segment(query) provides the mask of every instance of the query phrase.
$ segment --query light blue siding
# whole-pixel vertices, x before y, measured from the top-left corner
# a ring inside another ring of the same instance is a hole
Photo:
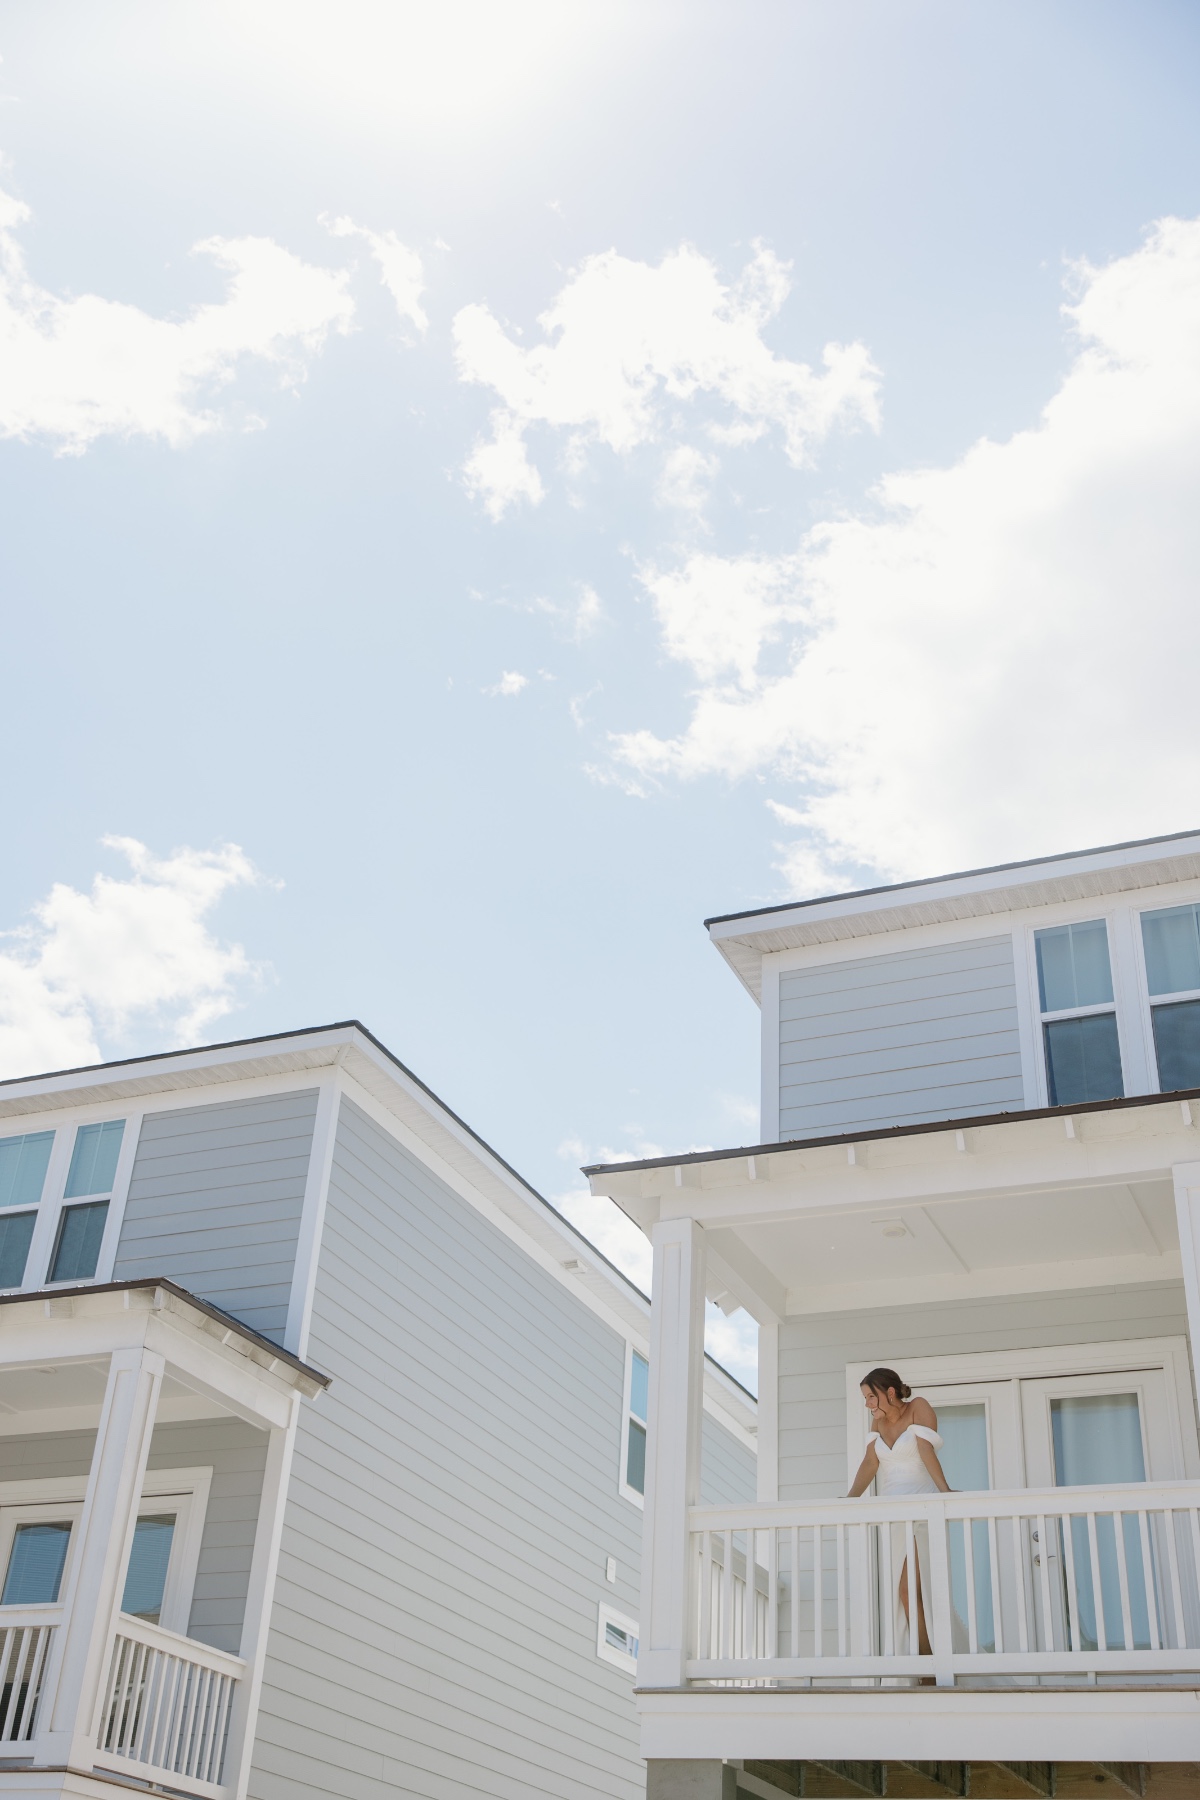
[[[995,937],[785,971],[780,976],[780,1138],[811,1136],[1020,1109],[1024,1103],[1011,938]]]
[[[449,1800],[468,1794],[508,1800],[641,1800],[645,1785],[630,1677],[595,1655],[599,1603],[637,1619],[642,1511],[617,1493],[624,1434],[624,1339],[344,1098],[341,1108],[308,1355],[334,1378],[329,1394],[302,1412],[287,1510],[250,1794],[253,1800],[389,1800],[395,1793]],[[716,1422],[705,1422],[714,1494],[736,1481],[736,1449]],[[604,1579],[608,1555],[618,1564],[615,1585]]]
[[[755,1456],[706,1412],[703,1418],[700,1496],[702,1504],[723,1505],[755,1500],[757,1496],[757,1465]]]
[[[279,1342],[284,1332],[313,1132],[317,1093],[315,1089],[148,1114],[142,1126],[112,1279],[164,1276]]]

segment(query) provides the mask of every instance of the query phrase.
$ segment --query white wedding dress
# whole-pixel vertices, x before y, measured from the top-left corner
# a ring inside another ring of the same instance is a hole
[[[876,1492],[881,1497],[935,1494],[940,1490],[921,1458],[917,1440],[923,1439],[939,1450],[943,1441],[936,1431],[915,1423],[908,1425],[890,1448],[877,1431],[868,1435],[868,1446],[874,1445],[878,1461]],[[892,1597],[894,1653],[915,1654],[918,1641],[915,1626],[916,1583],[909,1576],[909,1595],[914,1614],[914,1627],[910,1635],[909,1623],[899,1597],[899,1584],[907,1553],[907,1528],[902,1522],[890,1526],[889,1541],[891,1556],[890,1584]],[[920,1590],[927,1628],[929,1624],[929,1553],[928,1528],[924,1523],[913,1521],[913,1544],[919,1567]]]

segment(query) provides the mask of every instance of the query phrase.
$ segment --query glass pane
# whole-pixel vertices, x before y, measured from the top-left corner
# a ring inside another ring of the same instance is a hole
[[[1152,996],[1200,989],[1200,905],[1191,905],[1148,912],[1141,916],[1149,992]]]
[[[53,1281],[89,1281],[95,1273],[108,1210],[108,1201],[66,1208],[60,1221],[58,1239],[48,1280]]]
[[[1145,1468],[1137,1394],[1117,1394],[1073,1397],[1050,1402],[1057,1486],[1088,1486],[1144,1481]],[[1137,1514],[1096,1515],[1095,1526],[1103,1633],[1099,1629],[1087,1517],[1075,1516],[1070,1519],[1080,1635],[1084,1648],[1110,1648],[1125,1647],[1115,1518],[1120,1517],[1134,1648],[1149,1648],[1146,1570],[1143,1565]]]
[[[630,1409],[635,1416],[644,1422],[648,1419],[648,1361],[635,1351],[632,1358]]]
[[[1160,1089],[1165,1093],[1181,1089],[1200,1087],[1200,1000],[1151,1008]]]
[[[70,1522],[19,1524],[15,1533],[0,1605],[29,1605],[55,1602],[58,1597],[71,1529]]]
[[[985,1403],[946,1406],[936,1405],[939,1432],[944,1440],[938,1456],[951,1487],[957,1491],[983,1491],[990,1487]],[[980,1649],[994,1650],[994,1624],[992,1607],[990,1545],[986,1520],[975,1520],[971,1522],[971,1543],[977,1638]],[[964,1521],[951,1521],[949,1535],[954,1647],[969,1649],[968,1577]]]
[[[154,1623],[159,1622],[175,1522],[174,1515],[140,1517],[136,1523],[121,1606],[122,1611]]]
[[[80,1127],[77,1131],[65,1192],[65,1198],[111,1193],[125,1122],[118,1120]]]
[[[630,1419],[628,1427],[628,1436],[626,1484],[637,1492],[643,1494],[645,1490],[646,1432],[639,1424]]]
[[[0,1217],[0,1288],[18,1288],[23,1279],[36,1216],[33,1212]]]
[[[0,1208],[37,1205],[40,1201],[54,1133],[49,1131],[0,1140]]]
[[[1050,1105],[1067,1105],[1115,1098],[1123,1096],[1123,1084],[1115,1014],[1097,1014],[1080,1018],[1053,1022],[1044,1026]]]
[[[1035,933],[1041,1006],[1043,1012],[1063,1011],[1078,1007],[1104,1004],[1114,1000],[1105,923],[1100,920],[1043,930]]]

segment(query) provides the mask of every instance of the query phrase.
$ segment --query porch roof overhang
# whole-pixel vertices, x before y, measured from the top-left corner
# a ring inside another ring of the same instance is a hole
[[[0,1297],[0,1372],[12,1377],[33,1369],[77,1371],[77,1378],[66,1394],[67,1407],[56,1407],[54,1394],[45,1395],[50,1404],[5,1406],[6,1414],[37,1416],[39,1430],[82,1426],[98,1411],[103,1382],[88,1384],[83,1374],[89,1367],[101,1371],[114,1351],[140,1345],[163,1356],[176,1391],[192,1394],[207,1411],[232,1414],[264,1430],[286,1426],[297,1397],[315,1398],[329,1386],[331,1378],[245,1325],[166,1279],[142,1278],[134,1281],[36,1291]]]
[[[1171,1170],[1200,1162],[1200,1088],[1179,1093],[967,1118],[586,1167],[592,1193],[609,1195],[647,1234],[659,1219],[690,1216],[705,1228],[710,1272],[709,1297],[768,1321],[799,1313],[873,1305],[907,1302],[1180,1278]]]
[[[761,1000],[763,958],[770,953],[868,937],[974,917],[985,919],[1064,901],[1096,898],[1200,877],[1200,831],[1186,832],[779,905],[709,918],[704,922],[711,941],[756,1001]]]

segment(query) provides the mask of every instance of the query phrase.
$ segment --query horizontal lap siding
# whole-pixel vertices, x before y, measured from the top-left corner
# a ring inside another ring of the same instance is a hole
[[[147,1115],[142,1126],[118,1248],[114,1280],[163,1275],[279,1342],[285,1328],[312,1137],[317,1094],[315,1089]]]
[[[703,1419],[700,1494],[701,1503],[709,1505],[731,1505],[757,1499],[757,1458],[706,1412]]]
[[[904,1377],[906,1358],[1186,1335],[1188,1329],[1182,1283],[1160,1283],[1032,1295],[1007,1296],[790,1319],[780,1329],[779,1368],[780,1499],[795,1502],[845,1493],[847,1468],[846,1367],[858,1361],[893,1367]]]
[[[780,1135],[785,1138],[932,1120],[1021,1107],[1024,1103],[1011,940],[1007,936],[905,951],[843,963],[784,971],[780,976]]]
[[[240,1645],[251,1558],[265,1466],[266,1435],[240,1420],[224,1419],[159,1424],[154,1430],[148,1460],[148,1469],[211,1468],[212,1481],[201,1544],[188,1631],[197,1640],[237,1654]],[[95,1443],[95,1431],[80,1430],[23,1436],[0,1436],[0,1481],[74,1477],[87,1480]]]
[[[641,1512],[618,1494],[625,1343],[577,1299],[343,1099],[308,1355],[335,1378],[329,1394],[304,1409],[292,1475],[250,1793],[254,1800],[304,1800],[305,1796],[383,1797],[397,1792],[457,1800],[464,1792],[522,1800],[534,1795],[632,1800],[644,1789],[630,1679],[594,1653],[599,1602],[636,1618]],[[617,1560],[618,1582],[604,1580],[608,1555]]]

